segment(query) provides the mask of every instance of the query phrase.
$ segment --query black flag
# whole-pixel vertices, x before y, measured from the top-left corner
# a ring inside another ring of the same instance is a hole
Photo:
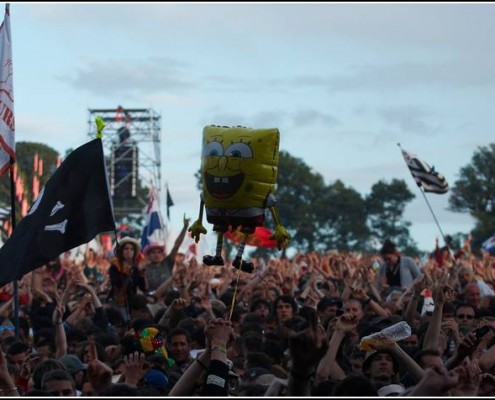
[[[172,199],[167,185],[167,216],[170,221],[170,207],[174,206],[174,203]]]
[[[29,210],[0,250],[0,287],[53,260],[61,254],[93,239],[98,233],[115,231],[115,224],[111,199],[109,191],[101,139],[94,139],[70,153],[48,181]]]

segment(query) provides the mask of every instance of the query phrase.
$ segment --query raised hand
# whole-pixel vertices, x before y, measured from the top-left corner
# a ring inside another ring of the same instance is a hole
[[[8,370],[8,365],[2,348],[0,345],[0,388],[5,395],[12,396],[18,396],[17,388]]]
[[[136,351],[136,352],[124,356],[125,374],[125,383],[136,386],[143,377],[146,371],[147,366],[144,353],[140,353]]]
[[[183,225],[186,229],[189,226],[191,218],[187,218],[185,213],[184,212],[183,221]]]
[[[88,345],[88,356],[89,360],[88,365],[88,371],[89,381],[92,387],[95,392],[101,391],[111,385],[111,381],[113,374],[113,370],[108,366],[104,363],[98,360],[97,349],[94,341],[90,341]]]
[[[182,310],[187,306],[187,302],[186,299],[182,298],[177,298],[172,301],[171,306],[173,310],[178,311]]]
[[[341,316],[336,318],[335,329],[343,332],[346,333],[350,332],[357,328],[358,322],[359,322],[356,317],[356,316],[349,314],[342,314]]]

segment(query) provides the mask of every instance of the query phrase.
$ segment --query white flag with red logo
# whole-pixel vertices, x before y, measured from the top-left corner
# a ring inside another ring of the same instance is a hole
[[[12,50],[11,41],[10,16],[9,3],[6,4],[4,21],[0,27],[0,176],[4,175],[8,169],[10,164],[10,158],[15,159],[15,130],[14,111],[13,78]]]

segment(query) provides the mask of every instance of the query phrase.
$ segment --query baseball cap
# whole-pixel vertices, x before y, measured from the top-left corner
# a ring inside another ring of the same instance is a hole
[[[58,360],[64,365],[64,366],[69,373],[72,374],[82,370],[86,370],[89,366],[86,364],[81,362],[81,361],[76,355],[72,354],[67,354],[63,356]]]
[[[156,369],[149,369],[144,376],[144,379],[147,385],[161,389],[165,389],[169,387],[169,382],[167,376],[162,372]]]
[[[336,297],[323,297],[319,302],[317,305],[317,310],[323,310],[327,307],[336,305],[340,309],[342,308],[343,304],[340,298]]]

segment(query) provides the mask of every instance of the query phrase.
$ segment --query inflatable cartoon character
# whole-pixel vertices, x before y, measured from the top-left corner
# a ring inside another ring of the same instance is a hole
[[[269,237],[276,240],[279,249],[285,248],[290,240],[290,236],[280,222],[275,206],[276,201],[273,194],[277,178],[279,151],[279,129],[253,129],[242,127],[212,126],[204,127],[203,134],[201,176],[203,188],[201,198],[199,217],[188,230],[197,243],[201,234],[207,232],[202,223],[204,207],[206,211],[207,221],[213,225],[213,229],[217,234],[216,252],[214,256],[207,255],[202,259],[205,265],[225,265],[221,255],[224,232],[236,230],[239,226],[243,236],[237,248],[237,254],[232,263],[235,268],[248,272],[253,272],[253,262],[243,261],[242,257],[248,237],[254,232],[257,226],[263,226],[266,208],[270,210],[276,225],[275,232]]]

